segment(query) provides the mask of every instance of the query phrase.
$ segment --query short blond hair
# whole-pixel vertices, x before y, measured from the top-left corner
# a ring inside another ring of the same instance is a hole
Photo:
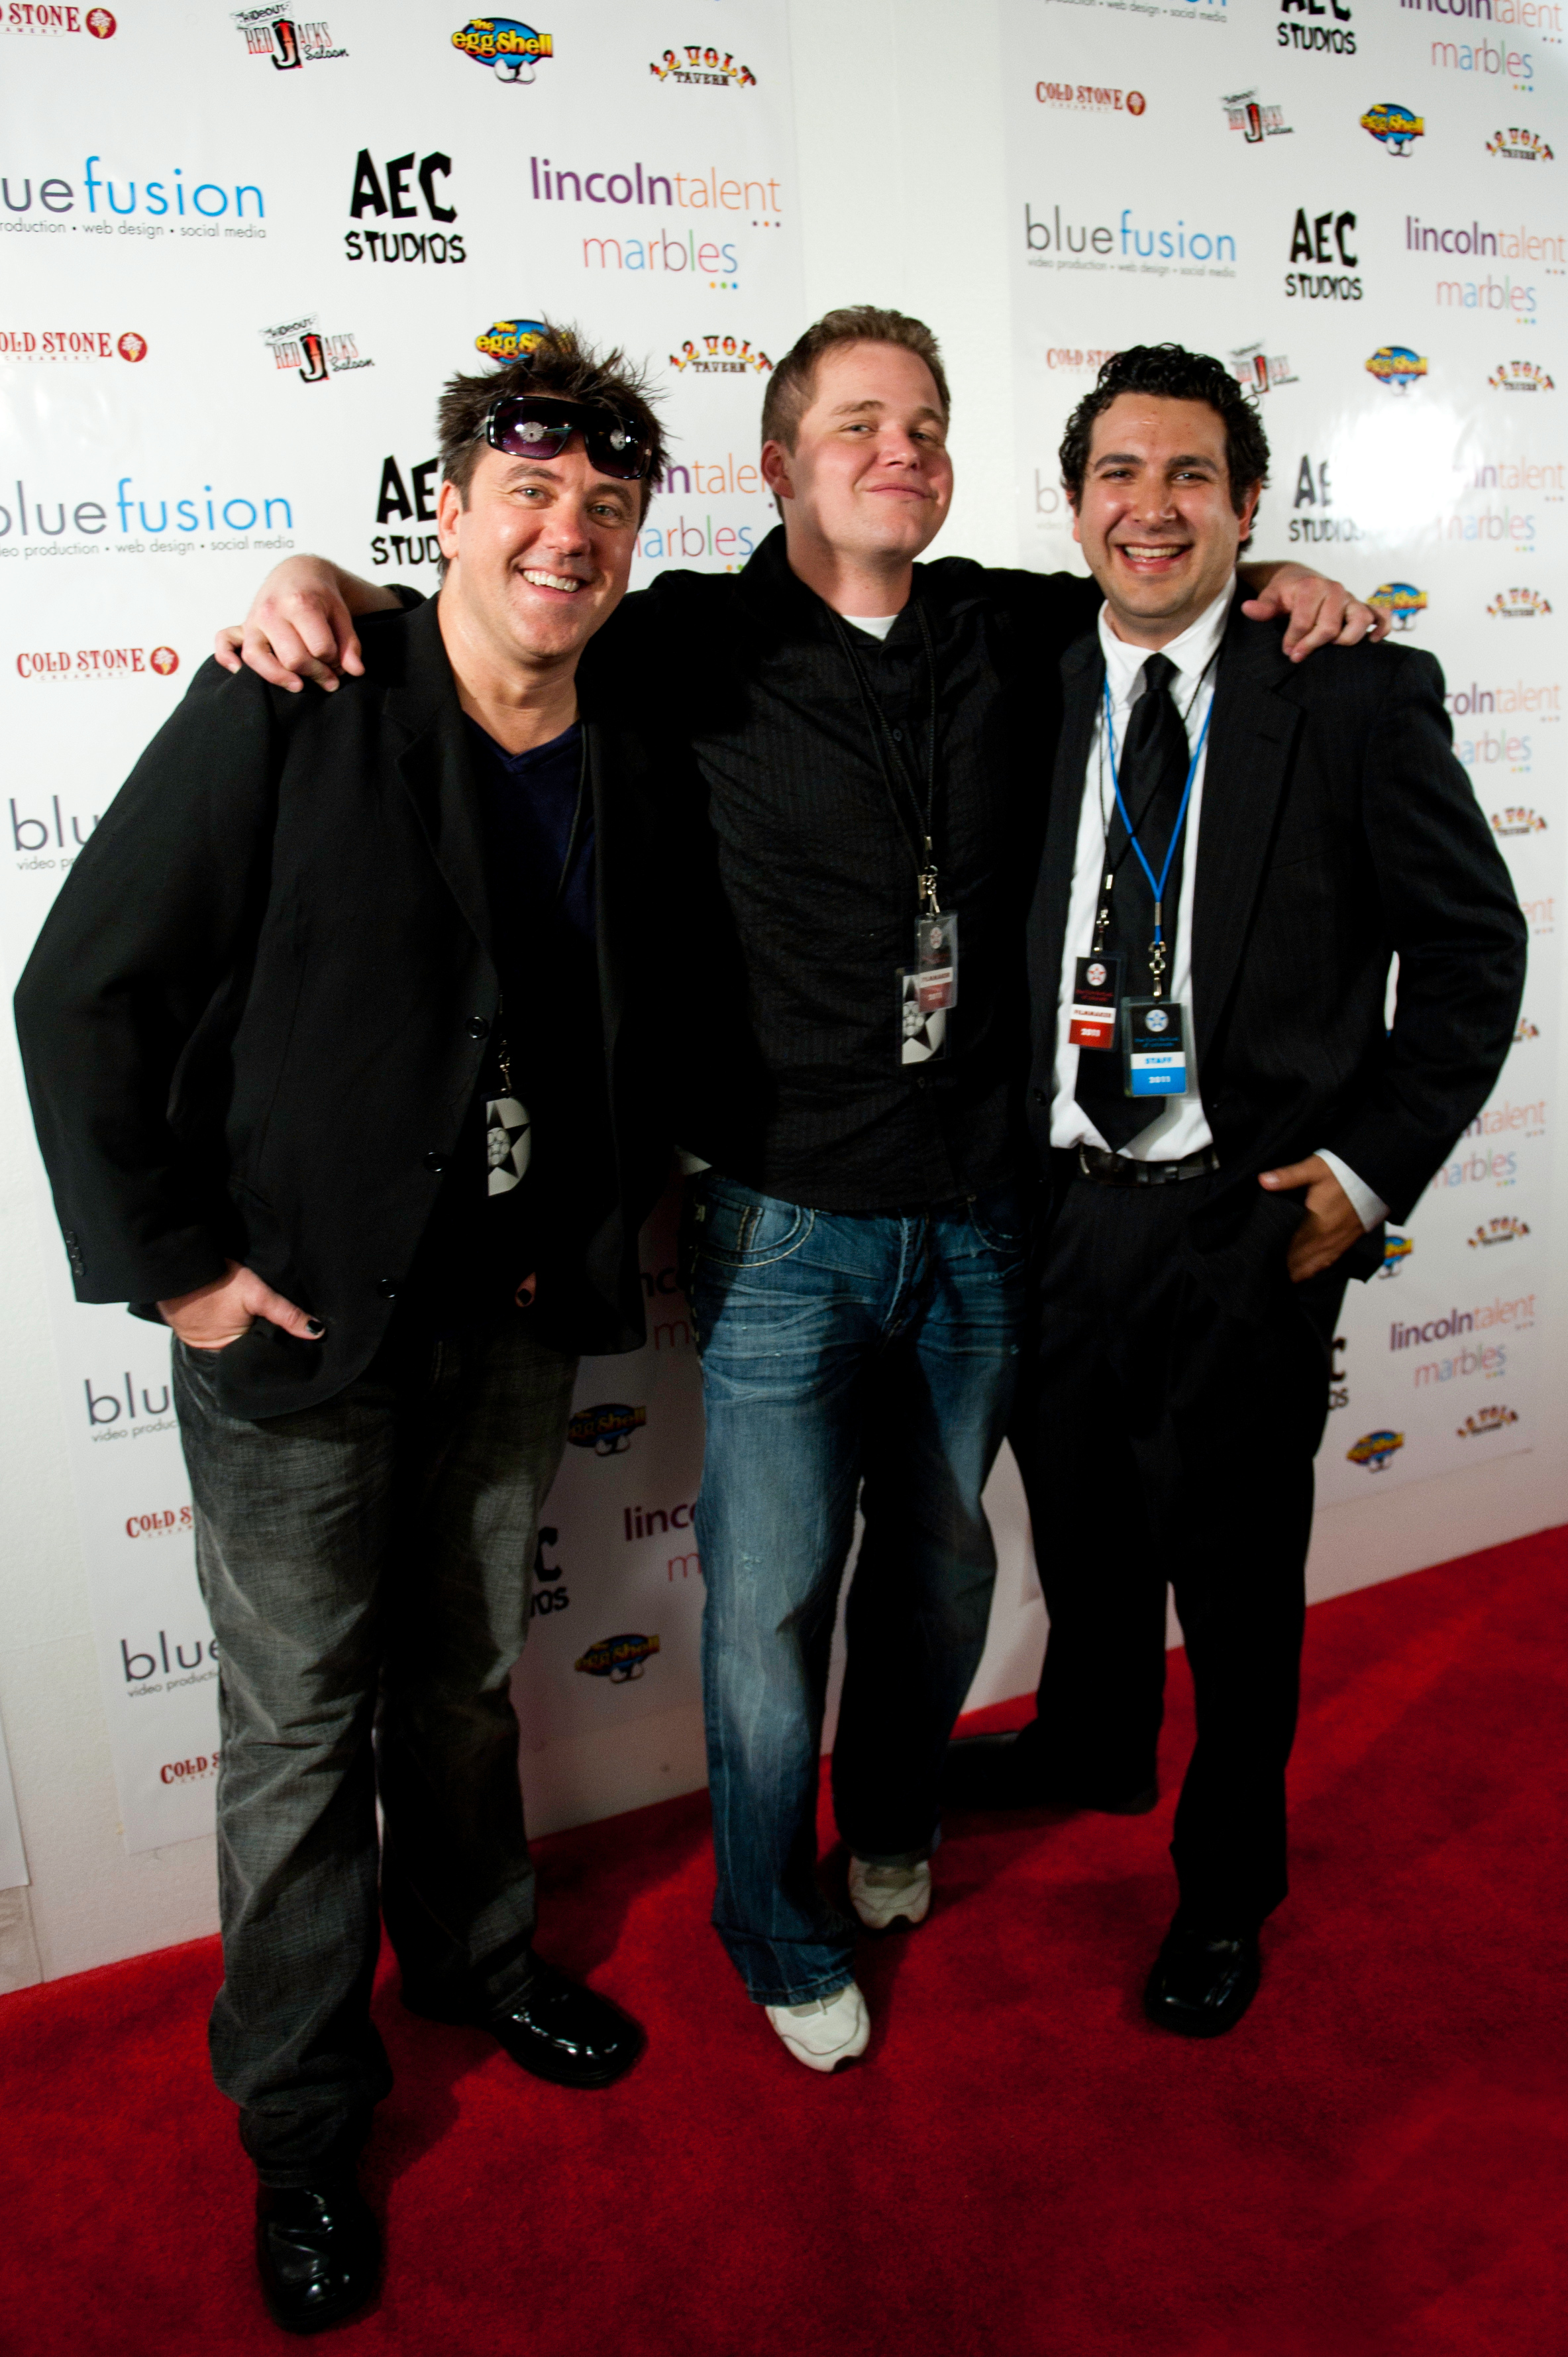
[[[793,452],[800,422],[813,397],[816,370],[821,360],[832,350],[863,342],[888,344],[908,350],[924,361],[932,375],[945,423],[950,414],[950,393],[936,337],[922,321],[899,312],[870,306],[851,306],[832,309],[806,330],[773,371],[767,386],[762,414],[762,437]]]

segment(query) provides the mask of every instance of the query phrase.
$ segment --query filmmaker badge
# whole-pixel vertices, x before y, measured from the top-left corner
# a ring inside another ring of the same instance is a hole
[[[918,1065],[944,1057],[947,1009],[941,1005],[928,1010],[922,1004],[919,976],[910,971],[898,970],[897,975],[899,1020],[899,1061],[902,1066]]]
[[[1122,1020],[1126,1056],[1125,1092],[1129,1097],[1174,1096],[1187,1092],[1183,1006],[1171,1001],[1140,998],[1124,1001]]]
[[[918,986],[919,1004],[925,1013],[951,1008],[958,1001],[958,915],[954,912],[919,917],[916,925],[914,973]]]
[[[1117,1009],[1121,993],[1122,961],[1122,955],[1091,955],[1076,959],[1073,996],[1069,1011],[1069,1042],[1080,1048],[1107,1050],[1115,1049]]]
[[[510,1191],[519,1184],[529,1168],[532,1136],[530,1115],[513,1096],[486,1102],[486,1145],[488,1166],[488,1194],[492,1197]]]

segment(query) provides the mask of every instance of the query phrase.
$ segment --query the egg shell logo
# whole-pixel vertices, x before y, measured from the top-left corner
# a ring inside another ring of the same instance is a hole
[[[1407,391],[1411,383],[1428,373],[1428,361],[1409,348],[1390,345],[1379,348],[1365,364],[1368,372],[1372,373],[1379,382],[1402,393]]]
[[[1387,1231],[1385,1236],[1383,1261],[1378,1272],[1380,1278],[1394,1278],[1400,1274],[1403,1265],[1413,1250],[1413,1241],[1409,1236]]]
[[[1392,582],[1382,585],[1371,593],[1368,602],[1390,616],[1395,627],[1402,630],[1411,629],[1417,615],[1425,610],[1428,602],[1426,593],[1407,582]]]
[[[1362,1436],[1347,1452],[1347,1461],[1378,1471],[1385,1469],[1394,1454],[1404,1446],[1404,1435],[1391,1430],[1383,1429]]]
[[[1359,118],[1360,124],[1393,156],[1408,155],[1414,140],[1424,134],[1424,120],[1402,104],[1380,102]]]
[[[646,1406],[607,1403],[578,1410],[569,1421],[567,1437],[572,1446],[593,1448],[601,1456],[627,1451],[632,1433],[647,1424]]]
[[[475,349],[483,354],[503,361],[514,361],[534,350],[548,332],[545,323],[535,319],[516,318],[497,321],[475,339]]]
[[[151,650],[148,659],[151,669],[161,676],[170,676],[177,671],[179,661],[177,651],[170,646],[158,646]]]
[[[575,1664],[576,1672],[622,1684],[642,1675],[648,1660],[661,1650],[659,1636],[628,1632],[596,1641]]]
[[[499,81],[512,83],[530,83],[534,80],[536,60],[553,57],[553,36],[541,33],[520,20],[485,16],[472,18],[452,37],[452,46],[482,66],[493,69]]]

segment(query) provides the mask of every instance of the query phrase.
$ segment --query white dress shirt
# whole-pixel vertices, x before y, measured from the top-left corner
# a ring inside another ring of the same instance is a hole
[[[1069,906],[1059,995],[1050,1137],[1053,1147],[1072,1148],[1082,1143],[1105,1150],[1105,1142],[1076,1096],[1080,1049],[1069,1039],[1076,961],[1090,954],[1102,880],[1107,824],[1115,805],[1101,700],[1089,752]],[[1185,1009],[1187,1092],[1159,1103],[1148,1126],[1117,1150],[1133,1159],[1174,1162],[1213,1145],[1201,1097],[1194,1037],[1196,1019],[1192,988],[1192,926],[1208,741],[1197,759],[1184,831],[1184,848],[1166,996]],[[1217,655],[1236,587],[1233,579],[1190,628],[1159,650],[1176,669],[1168,689],[1185,723],[1189,748],[1197,748],[1212,703]],[[1143,691],[1142,672],[1151,651],[1117,637],[1102,607],[1099,626],[1118,751],[1125,744],[1132,711]],[[1319,1149],[1368,1230],[1386,1216],[1386,1207],[1342,1160]],[[1157,875],[1166,846],[1161,842],[1143,845]],[[1134,974],[1127,983],[1132,996],[1147,995],[1146,977]]]

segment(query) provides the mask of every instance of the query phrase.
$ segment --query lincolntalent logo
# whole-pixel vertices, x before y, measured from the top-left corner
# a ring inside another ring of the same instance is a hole
[[[349,52],[333,43],[328,27],[323,20],[303,21],[294,16],[288,0],[273,0],[270,5],[232,12],[232,21],[244,37],[251,56],[269,59],[274,69],[281,71],[298,70],[307,63],[345,58]]]
[[[757,86],[757,78],[749,67],[737,62],[730,52],[722,53],[714,47],[693,43],[679,50],[666,48],[659,61],[650,61],[650,71],[658,81],[738,89]]]
[[[628,1633],[607,1638],[593,1644],[575,1663],[575,1671],[615,1683],[626,1683],[644,1675],[647,1662],[661,1649],[659,1635]]]
[[[1385,1233],[1383,1259],[1377,1274],[1380,1279],[1397,1278],[1413,1250],[1413,1240],[1407,1235],[1388,1230]]]
[[[479,65],[493,70],[497,81],[511,84],[532,83],[537,62],[553,57],[553,36],[540,33],[522,21],[501,16],[475,16],[451,37],[452,46]]]
[[[1530,1225],[1516,1215],[1504,1215],[1482,1222],[1466,1241],[1468,1248],[1485,1248],[1519,1242],[1530,1233]]]
[[[1408,347],[1387,345],[1379,348],[1366,361],[1365,367],[1380,382],[1402,394],[1407,393],[1413,382],[1428,373],[1428,361]]]
[[[1555,390],[1553,378],[1536,363],[1525,360],[1502,363],[1487,380],[1489,387],[1502,391],[1526,393],[1547,393]]]
[[[1425,611],[1428,602],[1427,594],[1412,584],[1402,582],[1390,582],[1382,585],[1370,594],[1368,602],[1390,616],[1395,629],[1402,631],[1412,630],[1418,614]]]
[[[1403,156],[1411,153],[1414,141],[1424,134],[1424,120],[1402,103],[1384,102],[1372,106],[1359,119],[1360,125],[1381,145],[1390,156]]]
[[[1260,102],[1255,91],[1248,91],[1232,96],[1222,97],[1220,102],[1226,112],[1229,129],[1241,133],[1247,144],[1261,145],[1265,139],[1293,135],[1293,127],[1284,122],[1283,106]]]
[[[593,1449],[601,1456],[624,1453],[629,1448],[632,1433],[647,1425],[646,1406],[619,1404],[601,1404],[577,1411],[568,1423],[567,1438],[573,1446]]]
[[[1554,161],[1553,150],[1533,131],[1518,127],[1495,132],[1486,144],[1487,153],[1500,158],[1531,163]]]
[[[513,361],[534,350],[548,333],[545,322],[520,317],[497,321],[475,339],[475,349],[498,361]]]
[[[1259,396],[1280,385],[1297,382],[1285,355],[1268,355],[1261,342],[1231,350],[1231,369],[1238,381],[1250,393]]]
[[[117,333],[112,330],[0,330],[0,360],[55,363],[118,360],[134,364],[145,359],[149,348],[145,337],[135,329]]]
[[[1546,831],[1548,823],[1545,817],[1526,806],[1509,806],[1490,815],[1490,824],[1495,834],[1500,837],[1521,837]]]
[[[1486,608],[1488,616],[1498,619],[1535,619],[1552,614],[1552,607],[1544,597],[1533,589],[1516,587],[1501,591]]]
[[[1375,1472],[1383,1471],[1405,1443],[1405,1435],[1388,1429],[1382,1429],[1361,1436],[1347,1452],[1347,1460]]]
[[[374,365],[373,361],[359,354],[354,335],[345,332],[327,334],[319,330],[317,314],[310,314],[300,319],[261,330],[262,338],[271,350],[277,370],[298,371],[300,383],[307,385],[325,382],[330,375],[364,370]]]
[[[773,365],[768,356],[760,350],[753,351],[748,340],[741,340],[731,335],[707,335],[699,340],[684,339],[679,353],[669,354],[670,364],[678,371],[697,373],[768,373]]]
[[[1456,1437],[1466,1438],[1487,1437],[1503,1430],[1520,1421],[1517,1411],[1499,1404],[1486,1407],[1466,1416],[1465,1423],[1456,1428]]]

